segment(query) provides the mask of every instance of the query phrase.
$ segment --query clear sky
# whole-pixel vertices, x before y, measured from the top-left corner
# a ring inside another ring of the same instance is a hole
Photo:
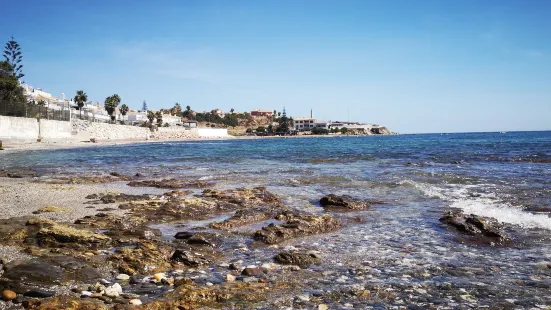
[[[139,109],[144,99],[152,109],[171,107],[176,102],[199,111],[220,108],[224,110],[281,109],[285,106],[291,117],[308,116],[313,108],[315,118],[326,120],[349,120],[383,124],[400,133],[535,130],[551,130],[551,1],[547,0],[436,0],[370,1],[278,0],[220,1],[78,0],[3,1],[0,23],[0,39],[6,41],[13,35],[23,48],[25,82],[59,96],[63,92],[71,98],[78,89],[83,89],[92,100],[102,102],[109,94],[118,93],[131,108]]]

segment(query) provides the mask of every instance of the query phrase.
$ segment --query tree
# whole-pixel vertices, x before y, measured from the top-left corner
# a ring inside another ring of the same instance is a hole
[[[126,104],[122,104],[120,108],[119,109],[120,112],[123,117],[123,122],[124,120],[124,116],[128,113],[129,109],[129,108]]]
[[[14,76],[12,67],[8,61],[0,61],[0,114],[11,116],[24,116],[26,112],[25,109],[27,101],[23,88],[20,84],[16,76]]]
[[[281,112],[278,112],[278,117],[281,117]]]
[[[116,108],[120,103],[121,99],[119,95],[117,94],[113,94],[115,95],[110,96],[105,99],[105,106],[104,104],[105,109],[110,116],[111,116],[111,120],[114,121],[116,117],[114,114]]]
[[[341,134],[347,134],[348,132],[348,128],[344,127],[343,126],[340,130]]]
[[[172,114],[174,115],[181,116],[182,110],[182,109],[179,103],[175,103],[174,107],[173,108],[173,112]]]
[[[78,107],[78,109],[80,113],[80,118],[82,119],[81,115],[82,113],[82,109],[87,101],[88,99],[87,94],[82,90],[78,90],[75,95],[74,100]]]
[[[191,107],[188,105],[187,104],[186,109],[187,111],[191,111]]]
[[[264,133],[266,130],[266,128],[262,126],[260,126],[255,130],[260,133]]]
[[[163,115],[161,111],[157,111],[155,114],[156,120],[157,118],[157,123],[158,127],[161,127],[162,125],[163,119],[162,117]]]
[[[283,108],[283,111],[280,118],[279,119],[279,127],[277,128],[277,132],[285,134],[289,132],[289,118],[287,117],[285,108]]]
[[[142,106],[142,111],[145,112],[148,110],[147,104],[145,100],[144,99]]]
[[[231,108],[230,110],[231,111],[229,112],[233,114],[235,110],[233,109],[235,108]]]
[[[148,111],[147,113],[147,117],[151,126],[153,125],[153,122],[155,118],[155,113],[151,111]]]
[[[23,65],[21,64],[22,60],[22,53],[19,44],[15,41],[13,35],[10,41],[7,42],[4,49],[3,55],[6,60],[10,65],[12,69],[12,73],[18,80],[25,76],[22,72]]]

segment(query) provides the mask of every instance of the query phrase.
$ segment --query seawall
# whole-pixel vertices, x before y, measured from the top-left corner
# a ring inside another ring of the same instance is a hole
[[[71,127],[70,122],[59,121],[42,119],[38,120],[34,118],[26,118],[14,117],[0,116],[0,140],[31,141],[36,141],[39,137],[43,140],[52,141],[66,140],[71,138]]]

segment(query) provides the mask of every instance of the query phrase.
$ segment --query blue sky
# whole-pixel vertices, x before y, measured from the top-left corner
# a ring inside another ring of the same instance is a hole
[[[500,0],[469,1],[425,0],[383,1],[354,0],[332,1],[209,1],[71,0],[3,2],[3,17],[0,21],[0,40],[7,41],[12,33],[23,48],[25,82],[57,95],[64,94],[71,96],[79,89],[84,89],[92,100],[102,102],[109,94],[118,93],[124,102],[136,110],[146,99],[150,108],[170,107],[176,102],[199,111],[220,108],[224,110],[281,109],[285,106],[289,114],[296,117],[308,116],[312,108],[315,117],[325,120],[349,120],[383,124],[400,133],[523,130],[551,130],[551,18],[551,0],[512,1]]]

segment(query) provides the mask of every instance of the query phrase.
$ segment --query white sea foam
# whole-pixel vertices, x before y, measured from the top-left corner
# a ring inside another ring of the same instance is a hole
[[[515,207],[497,200],[495,193],[487,193],[478,198],[469,197],[469,188],[485,185],[457,185],[441,187],[430,184],[425,184],[407,180],[400,182],[409,184],[422,192],[427,196],[439,198],[444,201],[451,202],[450,207],[461,209],[464,213],[494,218],[500,222],[518,225],[524,228],[538,228],[551,230],[551,218],[546,214],[534,214],[524,211],[518,207]]]
[[[485,199],[479,199],[469,200],[465,199],[456,201],[451,204],[451,207],[462,209],[465,213],[494,218],[499,221],[502,222],[518,225],[524,228],[539,228],[551,230],[551,218],[546,214],[533,214],[511,206],[507,204],[501,204]]]

